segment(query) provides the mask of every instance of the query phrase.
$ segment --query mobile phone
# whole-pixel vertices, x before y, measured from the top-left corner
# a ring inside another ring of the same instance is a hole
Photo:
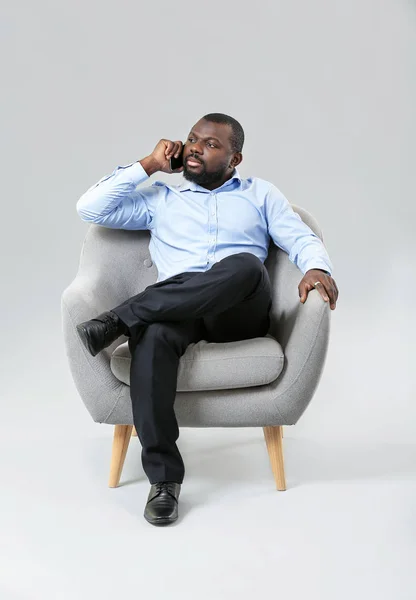
[[[183,166],[183,159],[184,145],[183,143],[181,152],[178,157],[172,156],[170,159],[170,167],[172,171],[173,171]]]

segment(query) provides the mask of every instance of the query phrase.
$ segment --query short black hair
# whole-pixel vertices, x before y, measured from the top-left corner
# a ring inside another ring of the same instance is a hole
[[[230,138],[231,146],[233,152],[241,152],[243,147],[244,141],[244,131],[241,125],[237,120],[230,116],[222,113],[210,113],[201,118],[207,121],[211,122],[228,124],[232,127],[232,132]]]

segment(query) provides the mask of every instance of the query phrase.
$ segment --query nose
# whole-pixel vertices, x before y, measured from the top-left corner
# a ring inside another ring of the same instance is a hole
[[[202,154],[201,148],[199,144],[196,142],[195,142],[191,144],[190,151],[191,154],[196,154],[194,155],[200,154],[198,155]]]

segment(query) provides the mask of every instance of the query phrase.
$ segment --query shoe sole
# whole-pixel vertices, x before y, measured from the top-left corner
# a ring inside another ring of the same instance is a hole
[[[90,345],[89,340],[86,330],[82,324],[76,326],[77,331],[81,340],[86,348],[92,356],[96,356],[98,353],[93,350]]]
[[[144,517],[146,521],[153,525],[159,526],[168,525],[175,522],[176,521],[178,517],[170,518],[161,518],[156,520],[152,520],[146,517],[148,516],[144,515]]]

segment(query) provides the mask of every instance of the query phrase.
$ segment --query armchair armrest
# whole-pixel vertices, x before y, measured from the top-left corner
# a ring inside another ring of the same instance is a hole
[[[300,270],[290,262],[286,254],[280,251],[275,254],[271,267],[271,275],[274,280],[273,289],[273,301],[270,332],[282,346],[285,358],[285,363],[281,375],[272,385],[274,399],[287,424],[295,424],[307,407],[317,387],[323,371],[329,342],[331,310],[328,302],[324,301],[317,290],[310,291],[304,305],[300,302],[298,290],[299,283],[303,276]]]
[[[71,371],[77,390],[95,422],[107,422],[108,418],[125,392],[126,385],[118,380],[113,374],[110,368],[111,354],[117,346],[127,340],[123,335],[93,358],[83,345],[76,330],[76,325],[118,305],[139,292],[156,279],[156,267],[147,264],[149,260],[148,242],[150,237],[148,231],[130,231],[103,227],[92,223],[88,228],[82,247],[78,271],[74,280],[64,291],[61,298],[62,323],[66,353]]]
[[[124,336],[102,351],[95,357],[91,356],[82,343],[76,330],[76,324],[89,319],[110,308],[114,296],[108,292],[103,294],[99,277],[90,278],[86,276],[78,275],[64,291],[61,298],[61,306],[62,328],[65,347],[71,373],[76,387],[88,411],[96,422],[105,422],[109,414],[113,409],[124,386],[113,374],[110,368],[110,359],[114,348],[125,340]]]

